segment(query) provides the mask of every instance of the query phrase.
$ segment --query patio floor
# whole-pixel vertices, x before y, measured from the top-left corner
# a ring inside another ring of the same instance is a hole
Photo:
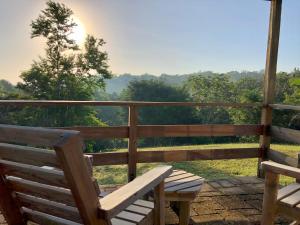
[[[206,182],[198,196],[191,205],[191,217],[190,224],[205,225],[247,225],[260,224],[263,190],[264,185],[262,180],[255,177],[236,177],[238,178],[222,179]],[[167,224],[178,224],[178,219],[175,213],[168,207],[167,209],[166,220]],[[285,225],[292,222],[284,218],[278,218],[276,224]],[[0,214],[0,223],[1,225],[5,224],[3,217]],[[106,191],[112,187],[105,187]]]

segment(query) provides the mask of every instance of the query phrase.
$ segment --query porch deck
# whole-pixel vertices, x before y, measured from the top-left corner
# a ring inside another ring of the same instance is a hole
[[[255,177],[237,177],[235,178],[214,180],[206,182],[198,196],[192,204],[190,224],[209,225],[249,225],[260,224],[262,201],[264,185],[263,180]],[[168,207],[166,215],[166,220],[167,224],[178,224],[178,219],[175,213]],[[278,218],[276,224],[285,225],[291,222],[285,218]],[[103,186],[103,190],[108,191],[117,187],[115,186]],[[6,224],[2,215],[0,215],[0,225],[4,225]]]

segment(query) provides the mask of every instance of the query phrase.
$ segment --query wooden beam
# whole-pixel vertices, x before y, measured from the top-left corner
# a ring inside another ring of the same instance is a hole
[[[211,137],[218,136],[242,136],[261,135],[263,131],[263,127],[259,125],[235,125],[226,124],[222,125],[148,125],[138,126],[138,131],[137,133],[138,137],[188,137],[207,136]]]
[[[7,223],[11,225],[23,225],[27,224],[25,220],[23,218],[20,209],[17,204],[17,203],[13,198],[12,194],[12,190],[7,187],[6,183],[6,179],[4,175],[0,175],[0,209]]]
[[[75,130],[80,132],[80,134],[84,140],[99,140],[109,138],[128,138],[129,134],[129,127],[127,126],[121,126],[101,127],[90,127],[78,126],[76,127],[60,127],[57,129],[70,130]]]
[[[290,142],[298,144],[300,144],[300,131],[298,130],[297,130],[286,128],[274,126],[272,126],[271,129],[271,136],[283,141]]]
[[[76,135],[71,135],[67,137],[60,142],[55,145],[54,148],[63,168],[64,174],[70,188],[82,220],[84,224],[89,225],[102,225],[107,223],[98,217],[97,213],[97,209],[99,205],[98,194],[92,181],[87,164],[86,164],[82,150],[83,144],[79,133]]]
[[[262,171],[260,169],[260,162],[267,159],[267,155],[266,153],[270,147],[270,135],[268,131],[269,127],[272,122],[272,108],[268,105],[273,103],[275,94],[276,77],[277,63],[279,42],[281,17],[282,0],[274,0],[269,3],[271,4],[270,15],[269,28],[268,43],[266,61],[266,65],[264,79],[264,83],[263,102],[264,106],[262,110],[261,123],[264,127],[264,133],[260,139],[260,146],[262,150],[261,160],[259,160],[258,165],[258,176],[263,177]]]
[[[213,102],[209,103],[189,102],[154,102],[132,101],[81,101],[59,100],[0,100],[0,105],[20,107],[29,106],[43,107],[54,106],[118,106],[122,107],[135,106],[144,106],[142,107],[151,106],[180,106],[203,107],[213,107],[238,108],[242,108],[246,107],[247,108],[260,107],[264,106],[260,103],[235,103]]]
[[[152,151],[138,151],[138,163],[161,162],[178,162],[183,161],[206,160],[230,159],[251,158],[255,158],[259,157],[259,148],[238,148],[236,149],[216,149],[194,150],[174,150]]]
[[[261,224],[264,225],[273,225],[276,215],[277,207],[277,203],[276,205],[278,191],[279,179],[279,175],[270,172],[266,172],[264,193],[263,204],[263,210]]]
[[[188,150],[184,149],[180,150],[172,150],[150,151],[137,151],[137,163],[167,162],[193,161],[196,160],[208,160],[229,159],[252,158],[258,158],[260,154],[260,148],[238,148],[234,149],[210,149]],[[127,152],[111,152],[107,153],[90,153],[93,157],[93,166],[112,165],[118,165],[127,164]]]
[[[90,153],[88,154],[93,156],[93,166],[112,165],[117,165],[128,164],[128,152],[106,152],[102,153]]]
[[[268,105],[273,109],[284,110],[289,110],[300,111],[300,106],[289,105],[279,104],[272,104]]]
[[[269,159],[275,162],[286,165],[290,166],[297,167],[298,161],[297,159],[289,156],[281,152],[274,150],[270,149],[267,154],[268,154],[268,159]]]
[[[128,150],[128,181],[132,181],[136,176],[137,156],[137,131],[138,115],[137,108],[134,106],[130,106],[129,109],[128,121],[129,131]]]

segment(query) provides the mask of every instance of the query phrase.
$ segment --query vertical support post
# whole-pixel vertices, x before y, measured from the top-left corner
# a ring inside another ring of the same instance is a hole
[[[275,220],[277,207],[276,200],[277,202],[277,198],[279,179],[279,175],[274,173],[268,172],[266,172],[265,185],[263,203],[263,211],[261,224],[264,225],[273,225]]]
[[[129,153],[128,160],[128,181],[132,181],[136,176],[137,162],[137,128],[138,118],[137,107],[133,105],[130,105],[129,108],[128,122],[129,130],[128,150],[128,155]]]
[[[272,121],[272,110],[269,106],[269,104],[273,103],[274,99],[276,82],[276,76],[278,53],[279,41],[281,16],[282,0],[272,0],[271,5],[269,27],[268,43],[266,61],[266,66],[265,70],[264,81],[263,102],[264,106],[262,110],[261,123],[264,127],[263,135],[260,138],[261,157],[258,163],[258,177],[263,177],[263,174],[260,168],[260,162],[267,159],[267,152],[270,147],[270,128]]]
[[[13,199],[11,189],[10,191],[6,185],[5,177],[2,175],[0,175],[0,209],[7,223],[11,225],[25,225],[26,223],[24,219],[23,221],[22,215],[20,209],[17,204],[17,202]]]
[[[162,181],[154,190],[154,225],[165,225],[165,198],[164,185],[164,181]]]
[[[298,157],[297,168],[300,168],[300,153],[298,153]],[[296,182],[299,183],[300,183],[300,179],[296,179]]]

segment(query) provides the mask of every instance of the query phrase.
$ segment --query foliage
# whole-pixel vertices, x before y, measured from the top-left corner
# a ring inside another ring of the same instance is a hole
[[[56,100],[88,100],[92,99],[96,88],[104,88],[104,79],[110,78],[112,74],[108,71],[107,58],[107,53],[99,50],[105,43],[103,39],[98,39],[92,36],[88,35],[85,42],[83,51],[81,50],[74,40],[70,36],[76,26],[72,18],[73,12],[63,4],[48,0],[46,9],[43,10],[36,20],[32,21],[31,26],[31,38],[42,37],[46,39],[46,55],[33,62],[30,69],[21,74],[23,82],[18,84],[18,88],[26,92],[35,99]],[[47,126],[67,126],[75,124],[80,125],[104,125],[96,116],[96,112],[88,107],[56,107],[58,108],[45,110],[39,109],[36,112],[38,121],[45,121]]]

